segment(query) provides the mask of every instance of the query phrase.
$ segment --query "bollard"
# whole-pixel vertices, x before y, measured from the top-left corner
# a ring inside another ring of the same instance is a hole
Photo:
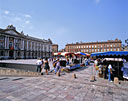
[[[75,80],[76,78],[76,74],[74,73],[73,72],[72,76]]]
[[[60,76],[60,72],[57,72],[57,76]]]
[[[118,77],[114,77],[114,84],[119,84],[119,80]]]
[[[94,75],[92,75],[91,78],[90,82],[94,82],[96,80]]]

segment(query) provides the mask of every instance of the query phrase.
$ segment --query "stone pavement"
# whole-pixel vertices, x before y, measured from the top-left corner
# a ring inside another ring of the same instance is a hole
[[[45,75],[45,74],[39,77],[0,77],[0,101],[128,101],[128,82],[124,81],[119,81],[122,83],[117,85],[116,85],[107,81],[102,78],[97,78],[97,81],[93,82],[90,82],[90,77],[92,68],[90,65],[89,67],[78,69],[69,73],[62,72],[60,77],[59,77],[53,74],[55,73],[50,73],[49,75]],[[77,77],[76,79],[73,79],[72,76],[73,73],[75,73]]]
[[[7,60],[0,60],[0,64],[1,62],[8,63],[12,63],[25,64],[36,64],[37,59],[21,59],[13,60],[15,59],[11,59]]]

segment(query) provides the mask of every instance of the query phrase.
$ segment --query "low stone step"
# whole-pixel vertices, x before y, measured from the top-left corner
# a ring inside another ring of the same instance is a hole
[[[15,69],[6,68],[0,67],[0,75],[3,76],[10,76],[8,75],[13,76],[11,75],[16,76],[40,76],[40,73],[28,71],[21,70]]]

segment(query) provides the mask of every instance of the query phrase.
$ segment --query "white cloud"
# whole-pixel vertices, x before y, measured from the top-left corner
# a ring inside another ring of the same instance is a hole
[[[31,15],[27,14],[23,15],[27,18],[31,18]]]
[[[97,4],[99,4],[101,0],[95,0]]]
[[[14,20],[17,21],[21,21],[23,20],[19,17],[15,17]]]
[[[6,10],[5,9],[4,14],[8,15],[9,13],[10,12]]]
[[[27,20],[26,22],[25,20],[25,24],[29,24],[31,22]]]
[[[17,29],[17,31],[23,30],[24,32],[25,30],[29,31],[34,29],[34,27],[31,21],[33,20],[28,18],[33,18],[31,17],[32,16],[24,13],[17,12],[17,14],[15,11],[15,13],[11,11],[11,12],[7,10],[1,10],[0,8],[0,26],[6,26],[10,24],[14,25]]]

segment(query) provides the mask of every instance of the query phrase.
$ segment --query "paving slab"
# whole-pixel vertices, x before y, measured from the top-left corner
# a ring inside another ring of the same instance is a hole
[[[57,76],[53,73],[48,74],[50,75],[45,75],[45,74],[39,77],[23,77],[20,80],[21,77],[0,77],[0,101],[127,101],[128,97],[128,82],[120,81],[122,83],[118,85],[116,85],[112,82],[113,83],[107,82],[109,81],[102,78],[98,78],[97,76],[97,81],[93,82],[90,82],[90,78],[92,73],[91,71],[93,67],[91,66],[86,67],[88,68],[84,67],[73,71],[69,73],[63,72],[60,77]],[[72,78],[72,74],[75,73],[77,77],[77,79]],[[35,61],[34,59],[33,62]]]

